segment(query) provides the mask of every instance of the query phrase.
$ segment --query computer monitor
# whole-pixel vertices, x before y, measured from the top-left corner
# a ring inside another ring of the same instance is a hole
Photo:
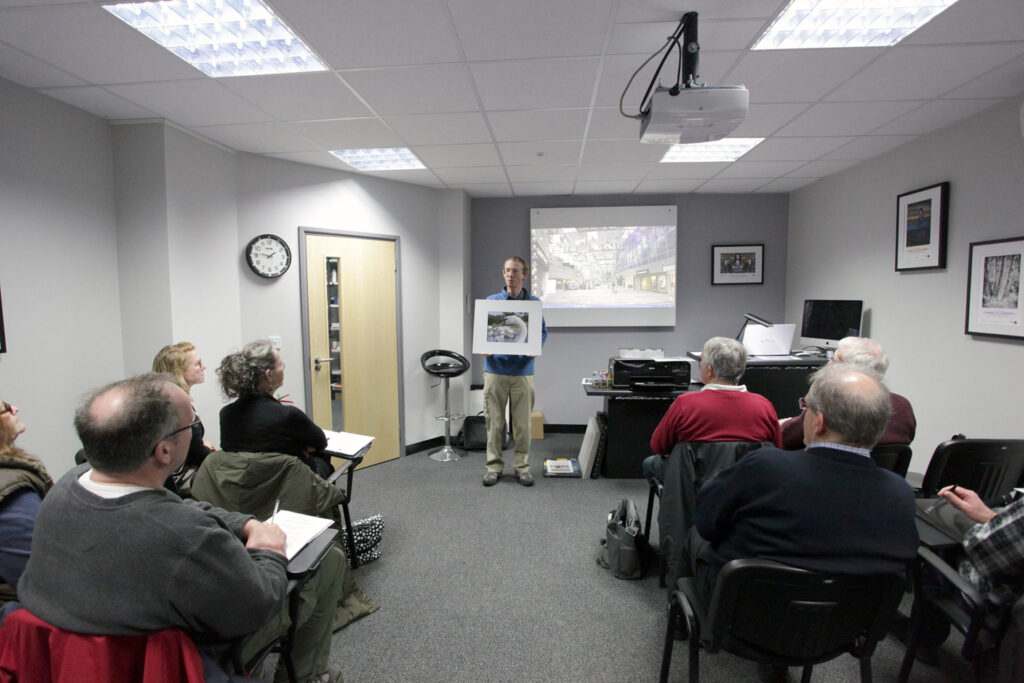
[[[840,340],[846,337],[860,335],[863,300],[805,300],[804,304],[801,331],[801,344],[805,346],[816,346],[824,348],[835,348]]]

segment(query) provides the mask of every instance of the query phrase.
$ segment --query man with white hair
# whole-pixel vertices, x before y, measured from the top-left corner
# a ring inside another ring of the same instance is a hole
[[[847,363],[855,366],[867,368],[883,378],[890,363],[882,347],[874,340],[864,337],[847,337],[839,341],[831,363]],[[913,440],[916,430],[916,419],[910,402],[904,397],[895,393],[890,393],[892,408],[891,416],[884,432],[877,444],[910,444]],[[797,416],[780,420],[782,431],[782,449],[787,450],[799,450],[804,448],[803,422],[806,411],[802,410]]]

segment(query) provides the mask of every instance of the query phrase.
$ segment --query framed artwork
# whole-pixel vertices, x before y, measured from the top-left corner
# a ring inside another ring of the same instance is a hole
[[[0,353],[7,353],[4,325],[2,306],[2,300],[0,300]]]
[[[764,244],[753,244],[749,245],[712,245],[712,285],[737,284],[763,284],[764,250]]]
[[[898,206],[895,265],[895,271],[906,271],[945,268],[948,214],[949,182],[944,182],[898,195]]]
[[[540,356],[542,347],[542,302],[530,300],[476,300],[473,332],[473,354],[495,354]]]
[[[1024,257],[1024,237],[970,243],[967,306],[965,326],[965,334],[1024,339],[1024,308],[1021,297],[1021,268]]]

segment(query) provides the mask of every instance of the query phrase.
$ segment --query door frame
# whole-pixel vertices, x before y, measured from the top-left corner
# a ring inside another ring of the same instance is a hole
[[[399,236],[325,229],[299,226],[298,252],[299,256],[300,304],[302,347],[305,401],[311,413],[312,399],[312,379],[310,375],[311,359],[309,351],[309,324],[306,240],[307,235],[368,239],[394,242],[395,256],[395,289],[397,373],[398,383],[398,419],[399,457],[406,455],[404,407],[404,386],[403,349],[401,291],[401,256]]]

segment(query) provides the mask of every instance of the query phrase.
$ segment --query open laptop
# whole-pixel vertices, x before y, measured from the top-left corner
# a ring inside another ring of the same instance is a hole
[[[742,342],[749,355],[756,356],[781,356],[790,354],[795,330],[795,324],[776,324],[770,327],[766,327],[752,323],[747,325],[744,331]]]

